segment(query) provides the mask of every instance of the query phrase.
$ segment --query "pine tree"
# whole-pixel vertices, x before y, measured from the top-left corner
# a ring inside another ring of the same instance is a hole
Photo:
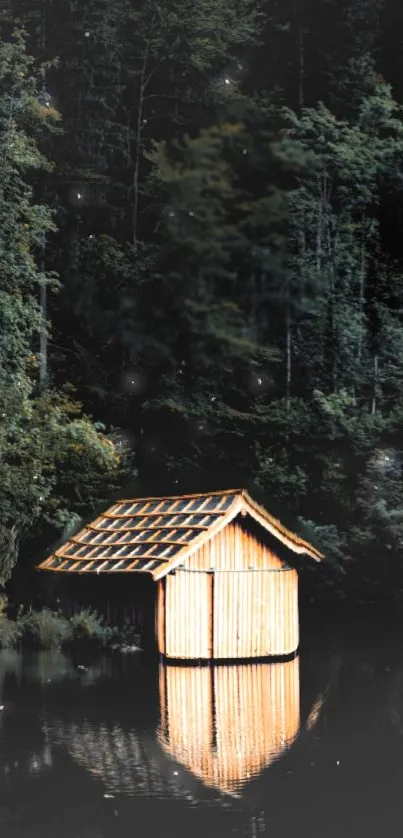
[[[1,166],[0,189],[0,319],[1,325],[0,356],[0,494],[1,528],[0,581],[4,583],[17,559],[21,541],[45,516],[56,525],[72,511],[75,502],[82,508],[93,500],[95,491],[100,491],[104,480],[115,480],[118,473],[115,450],[86,417],[80,415],[80,408],[66,395],[51,392],[44,398],[38,391],[38,334],[42,327],[38,288],[43,282],[54,288],[58,278],[53,274],[40,271],[36,258],[37,248],[46,233],[54,229],[51,210],[46,205],[34,203],[31,176],[50,169],[51,165],[38,149],[38,139],[51,119],[58,116],[42,105],[40,99],[40,75],[26,51],[24,33],[17,30],[9,42],[0,42],[0,154]],[[58,464],[73,462],[77,444],[88,463],[88,471],[84,482],[80,475],[82,462],[64,474],[62,486],[57,475]]]
[[[131,3],[92,0],[79,8],[74,3],[64,7],[62,28],[58,11],[49,5],[47,15],[47,48],[50,56],[59,55],[59,68],[49,75],[49,91],[63,114],[64,137],[51,151],[57,165],[51,183],[59,234],[48,239],[47,263],[61,275],[62,290],[49,309],[56,339],[50,344],[49,367],[56,385],[67,375],[77,381],[79,394],[99,417],[105,409],[110,422],[133,410],[122,382],[138,365],[142,325],[136,315],[138,287],[155,268],[160,222],[168,208],[163,206],[145,153],[155,139],[179,136],[187,128],[192,135],[202,124],[209,124],[228,87],[237,90],[248,71],[248,53],[258,40],[261,14],[252,3],[238,2],[229,10],[224,2],[183,3],[180,7],[147,2],[133,9]],[[65,334],[65,324],[74,319],[74,329]]]
[[[157,276],[145,286],[142,302],[150,337],[146,355],[155,359],[154,375],[158,375],[158,389],[144,406],[148,422],[163,430],[163,450],[170,451],[169,466],[177,470],[203,468],[213,473],[225,470],[224,463],[236,456],[239,475],[245,479],[253,473],[255,462],[251,441],[263,423],[260,401],[273,386],[273,372],[280,359],[268,341],[267,319],[270,302],[276,298],[281,281],[287,221],[287,192],[291,187],[296,168],[302,165],[299,146],[285,139],[277,143],[273,114],[267,104],[245,100],[240,97],[227,104],[227,119],[193,137],[185,137],[182,143],[158,144],[149,156],[155,167],[155,175],[167,193],[166,202],[170,209],[165,219]],[[257,304],[262,313],[260,324],[252,332],[250,327]],[[263,288],[264,296],[259,296],[258,287]]]

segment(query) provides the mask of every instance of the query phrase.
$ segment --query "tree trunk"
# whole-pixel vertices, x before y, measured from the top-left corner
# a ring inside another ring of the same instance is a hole
[[[288,301],[286,312],[286,409],[288,412],[291,393],[292,373],[292,354],[291,331],[291,318],[290,305]]]
[[[304,105],[304,91],[305,69],[304,38],[304,34],[302,17],[301,2],[298,2],[296,10],[297,24],[298,59],[298,106],[301,111]]]
[[[40,289],[40,305],[41,315],[40,338],[39,384],[41,392],[46,391],[48,380],[48,345],[47,322],[47,289],[45,284],[41,284]]]
[[[321,269],[322,263],[322,236],[323,214],[323,203],[321,197],[318,204],[318,216],[316,236],[316,266],[317,274],[319,275]]]
[[[150,44],[150,40],[148,40],[145,47],[140,76],[140,82],[139,99],[137,111],[136,147],[135,156],[135,161],[133,179],[133,189],[134,193],[133,200],[132,227],[132,234],[133,244],[136,252],[138,244],[138,222],[139,200],[139,178],[141,145],[144,107],[146,89],[153,72],[146,78],[147,63],[148,59]],[[153,16],[151,24],[151,30],[153,27],[155,16]]]
[[[41,320],[39,342],[39,352],[40,356],[39,371],[39,385],[41,393],[46,390],[48,381],[48,344],[47,321],[47,289],[46,284],[42,282],[40,286],[39,298],[39,302],[41,314]],[[41,39],[42,57],[45,58],[46,48],[46,5],[43,1],[42,7],[41,26]],[[44,233],[42,239],[40,261],[40,270],[43,275],[45,271],[46,243],[46,233]],[[43,91],[46,92],[46,77],[45,72],[42,68],[43,84]]]
[[[365,244],[364,221],[364,214],[361,215],[361,247],[360,262],[359,285],[359,297],[358,301],[359,311],[359,327],[358,336],[357,357],[358,365],[360,367],[362,358],[362,349],[363,327],[362,321],[364,306],[365,282],[366,269],[365,256]]]
[[[373,361],[373,392],[371,408],[371,415],[375,416],[377,409],[378,382],[378,374],[379,370],[378,363],[378,355],[375,353]]]
[[[133,189],[134,193],[133,200],[132,227],[132,235],[134,248],[137,250],[138,239],[137,235],[138,231],[139,184],[139,177],[140,159],[141,145],[142,127],[144,103],[146,65],[147,59],[148,45],[143,58],[140,80],[139,102],[137,112],[136,150],[135,155],[135,162],[133,180]]]
[[[336,345],[336,318],[335,307],[336,303],[335,294],[335,280],[336,280],[334,259],[332,237],[330,219],[326,218],[326,269],[329,277],[328,294],[328,326],[327,345],[328,367],[330,381],[329,382],[332,393],[337,393],[336,357],[337,350]]]
[[[254,271],[251,277],[251,298],[249,322],[248,336],[255,341],[260,339],[259,331],[258,327],[259,315],[258,289],[257,288],[257,277]]]

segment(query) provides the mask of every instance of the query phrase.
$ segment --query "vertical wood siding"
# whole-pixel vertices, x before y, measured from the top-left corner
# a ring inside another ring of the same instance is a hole
[[[267,572],[261,571],[249,572],[216,573],[214,583],[215,594],[214,609],[214,658],[248,658],[291,654],[298,648],[299,642],[297,573],[294,569],[283,572]]]
[[[165,599],[161,593],[158,598],[157,630],[159,651],[168,657],[183,659],[208,659],[249,658],[293,654],[297,649],[299,644],[298,575],[294,569],[286,569],[282,560],[234,521],[188,559],[184,567],[166,578]]]
[[[211,584],[208,574],[197,574],[178,571],[173,575],[167,575],[166,580],[165,603],[165,655],[169,657],[203,659],[210,658],[211,619],[209,619],[211,606],[210,599]],[[160,637],[158,638],[158,649],[162,652]]]
[[[193,570],[209,570],[214,568],[218,570],[235,570],[248,569],[252,567],[257,569],[282,567],[283,563],[279,557],[266,546],[262,544],[252,535],[244,530],[239,523],[235,520],[222,530],[207,543],[189,557],[185,566]]]
[[[166,653],[166,610],[165,606],[166,596],[166,578],[157,581],[157,603],[155,619],[156,619],[156,634],[159,650],[164,656]]]
[[[257,775],[292,744],[298,734],[300,722],[299,658],[286,663],[233,666],[219,666],[214,668],[161,666],[162,671],[160,675],[161,721],[158,736],[160,743],[166,752],[209,786],[217,788],[228,794],[238,795],[251,778]]]

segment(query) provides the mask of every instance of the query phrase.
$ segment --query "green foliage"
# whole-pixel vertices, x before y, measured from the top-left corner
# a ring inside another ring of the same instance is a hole
[[[25,639],[28,644],[32,644],[35,648],[46,649],[60,649],[62,645],[69,641],[72,635],[72,628],[68,620],[61,616],[60,614],[49,609],[43,609],[42,611],[32,612],[27,615],[24,620],[24,633]]]
[[[82,414],[81,406],[71,398],[71,388],[59,393],[53,389],[39,396],[36,384],[38,357],[36,347],[42,322],[38,300],[40,287],[45,285],[51,290],[60,287],[54,271],[44,271],[39,262],[38,253],[45,235],[55,231],[54,212],[44,203],[35,202],[34,180],[39,172],[42,176],[51,172],[53,167],[38,147],[50,135],[54,135],[59,116],[54,109],[40,106],[41,79],[39,69],[27,54],[24,33],[15,31],[9,43],[0,41],[0,152],[1,166],[0,189],[0,548],[0,585],[6,582],[18,557],[21,541],[46,521],[57,528],[68,517],[90,507],[107,490],[113,489],[122,474],[120,459],[106,436],[95,429],[90,418]]]
[[[34,648],[43,650],[78,649],[126,649],[130,646],[139,646],[139,636],[133,627],[127,626],[120,628],[106,625],[103,618],[93,609],[83,609],[68,619],[59,612],[46,608],[39,611],[31,610],[24,614],[21,608],[12,620],[8,615],[8,600],[3,594],[0,598],[0,648]]]
[[[103,619],[98,615],[96,611],[89,609],[83,609],[72,617],[70,621],[70,625],[72,630],[72,641],[98,641],[104,646],[109,639],[112,633],[110,628],[105,625]]]
[[[8,602],[6,597],[4,595],[0,595],[0,649],[14,649],[19,645],[23,632],[23,626],[21,621],[14,621],[9,619],[7,615]]]
[[[0,618],[0,649],[14,649],[19,647],[23,633],[23,626],[18,622],[9,619],[3,615]]]
[[[286,241],[287,197],[293,177],[306,165],[299,144],[287,138],[280,141],[274,131],[273,109],[266,100],[244,101],[236,99],[228,103],[224,121],[203,131],[196,137],[185,136],[181,142],[155,144],[153,152],[148,155],[172,210],[161,227],[160,248],[161,267],[156,277],[149,280],[141,300],[155,354],[155,334],[160,340],[159,364],[164,377],[157,394],[143,404],[148,422],[167,427],[170,440],[164,439],[165,452],[178,467],[178,455],[182,470],[190,471],[189,462],[215,473],[229,453],[237,457],[240,474],[244,468],[253,469],[250,454],[243,442],[263,420],[256,406],[245,391],[248,379],[261,373],[269,381],[281,358],[280,352],[267,341],[265,318],[251,333],[249,326],[256,306],[257,286],[263,287],[266,299],[274,304],[285,295],[281,292],[283,255]],[[255,264],[253,278],[250,270],[251,254]],[[177,438],[181,439],[180,454],[174,442]],[[149,352],[148,340],[145,336],[144,349]]]
[[[393,587],[394,595],[403,589],[402,564],[401,426],[403,421],[402,268],[403,111],[397,45],[391,60],[387,37],[390,26],[378,0],[296,3],[195,0],[170,3],[86,0],[78,17],[74,5],[20,8],[35,56],[61,56],[59,67],[48,65],[45,75],[56,97],[69,142],[60,136],[59,113],[40,98],[38,61],[27,57],[23,35],[3,39],[0,52],[0,157],[3,166],[0,190],[0,577],[5,582],[17,558],[21,539],[40,533],[45,524],[65,537],[111,498],[123,479],[136,478],[154,494],[166,486],[255,485],[270,506],[273,498],[300,520],[327,555],[348,572],[336,582],[324,572],[326,595],[357,595],[362,583],[368,596]],[[42,323],[38,299],[42,284],[60,293],[49,295],[49,315],[55,337],[49,341],[50,388],[39,396],[37,342]],[[381,469],[377,451],[393,451],[394,472]],[[130,391],[121,381],[140,370],[142,385]],[[40,258],[45,233],[47,237],[46,260]],[[66,381],[74,381],[75,389],[61,390]]]
[[[74,511],[75,516],[84,513],[117,487],[122,473],[120,459],[113,445],[105,435],[95,430],[91,420],[82,415],[80,406],[67,395],[50,391],[41,397],[33,398],[28,386],[25,392],[14,379],[0,393],[1,414],[0,421],[0,507],[2,514],[2,525],[0,531],[0,579],[6,582],[18,555],[19,542],[27,534],[33,534],[45,521],[57,530],[63,530]]]

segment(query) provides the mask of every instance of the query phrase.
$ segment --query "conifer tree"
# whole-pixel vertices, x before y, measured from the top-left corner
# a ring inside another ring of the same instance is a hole
[[[75,507],[82,509],[93,501],[95,493],[104,490],[103,481],[116,479],[118,471],[115,449],[94,427],[68,395],[51,391],[43,397],[38,390],[38,338],[42,325],[38,288],[45,282],[53,289],[57,283],[56,275],[39,270],[36,255],[44,234],[55,228],[49,207],[34,202],[31,176],[50,169],[51,165],[38,148],[38,139],[50,121],[57,119],[57,113],[41,104],[40,75],[26,51],[24,33],[17,29],[8,43],[0,41],[0,166],[0,428],[0,546],[0,582],[6,581],[17,558],[21,541],[40,521],[46,519],[54,525],[63,524]],[[83,481],[81,473],[83,460],[87,460],[87,473]],[[81,451],[80,464],[74,460],[77,451]]]
[[[145,286],[142,302],[149,327],[148,357],[153,353],[155,367],[163,384],[145,406],[148,421],[164,429],[164,447],[168,451],[172,441],[175,453],[170,456],[178,471],[178,442],[182,453],[186,449],[186,468],[222,469],[228,457],[236,457],[240,476],[253,473],[254,458],[251,452],[251,436],[262,434],[263,415],[261,402],[274,385],[273,374],[281,359],[268,340],[267,324],[270,306],[276,299],[283,276],[282,270],[287,223],[287,194],[302,163],[299,145],[285,138],[279,144],[274,142],[273,115],[267,103],[240,99],[227,104],[226,120],[202,131],[198,137],[186,137],[182,143],[158,144],[149,156],[155,167],[155,174],[167,194],[168,213],[161,234],[160,265],[154,279]],[[257,305],[261,324],[252,323]],[[184,446],[183,435],[187,429],[188,444]]]

